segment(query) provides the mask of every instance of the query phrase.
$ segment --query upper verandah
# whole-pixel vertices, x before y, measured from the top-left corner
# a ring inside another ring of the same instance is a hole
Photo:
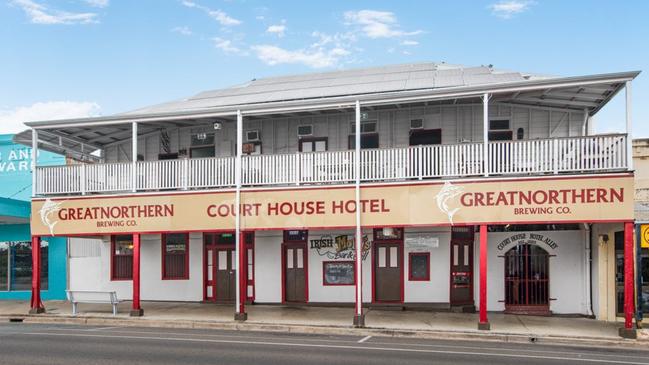
[[[355,140],[353,126],[357,114],[361,124],[368,123],[375,133],[363,133],[362,147],[380,149],[365,152],[366,181],[400,178],[485,175],[496,173],[552,173],[592,169],[596,171],[628,169],[626,135],[596,137],[549,143],[547,139],[584,136],[589,132],[589,117],[594,115],[639,73],[632,72],[576,77],[542,77],[494,70],[490,67],[469,68],[426,63],[255,80],[245,85],[221,90],[204,92],[190,98],[112,116],[72,120],[26,123],[38,132],[38,147],[65,153],[79,160],[95,160],[109,162],[151,160],[200,156],[206,149],[192,151],[195,139],[213,139],[205,157],[236,155],[237,126],[248,133],[242,141],[248,153],[278,156],[252,157],[244,161],[244,166],[254,170],[252,174],[244,171],[243,184],[249,175],[249,184],[317,182],[301,179],[305,173],[311,178],[321,170],[320,162],[302,160],[315,159],[341,164],[352,161],[351,156],[336,156],[331,153],[310,157],[283,157],[279,154],[310,151],[336,151],[349,154]],[[256,163],[284,171],[288,177],[278,179],[261,176]],[[354,176],[326,171],[326,182],[331,182],[332,176],[346,181]],[[430,131],[421,141],[413,141],[412,122],[415,129]],[[28,145],[32,135],[28,130],[15,138]],[[191,176],[178,176],[172,185],[191,183]],[[442,144],[414,150],[410,146],[419,144]],[[182,162],[163,162],[174,166],[180,171]],[[299,135],[301,126],[310,133]],[[627,133],[630,129],[630,118],[627,114]],[[155,173],[161,165],[150,169]],[[513,142],[494,142],[501,139]]]

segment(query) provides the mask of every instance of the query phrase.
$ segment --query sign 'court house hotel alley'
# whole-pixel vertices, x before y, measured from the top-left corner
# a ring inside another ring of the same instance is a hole
[[[107,117],[27,123],[32,129],[16,136],[18,142],[67,155],[71,162],[65,166],[37,167],[34,176],[32,231],[34,243],[47,236],[70,236],[70,290],[115,290],[120,298],[133,300],[133,315],[143,315],[142,300],[233,303],[235,318],[245,321],[247,304],[342,304],[355,303],[349,317],[356,326],[364,326],[364,310],[372,305],[479,310],[479,329],[489,329],[488,312],[588,315],[607,321],[624,315],[628,329],[633,308],[633,169],[630,154],[631,116],[622,134],[594,134],[591,119],[620,89],[631,103],[631,82],[638,72],[552,78],[480,67],[425,63],[254,80],[243,87],[204,92],[187,99]],[[593,273],[605,273],[606,245],[623,246],[625,278],[619,308],[607,296],[606,283],[592,281]]]

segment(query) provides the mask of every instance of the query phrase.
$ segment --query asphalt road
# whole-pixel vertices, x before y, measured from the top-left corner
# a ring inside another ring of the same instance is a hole
[[[206,330],[108,327],[64,325],[44,325],[13,323],[0,324],[0,364],[21,364],[130,364],[225,364],[229,365],[276,364],[288,365],[349,364],[370,364],[374,365],[393,364],[527,364],[649,364],[649,351],[614,348],[593,348],[468,341],[451,341],[352,336],[333,336]]]

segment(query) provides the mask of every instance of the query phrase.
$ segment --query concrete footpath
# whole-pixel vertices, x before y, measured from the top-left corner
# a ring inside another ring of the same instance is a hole
[[[130,302],[119,303],[119,314],[113,317],[110,305],[96,304],[79,304],[79,315],[71,315],[71,303],[64,301],[45,301],[46,314],[28,315],[29,301],[0,301],[0,320],[22,321],[26,323],[62,323],[95,325],[238,330],[291,332],[298,333],[407,337],[438,339],[472,339],[514,342],[530,342],[596,346],[618,345],[649,348],[649,332],[639,331],[637,340],[622,339],[618,335],[619,323],[611,323],[584,318],[546,317],[513,315],[490,313],[491,331],[477,331],[478,314],[444,312],[387,310],[366,309],[366,328],[352,328],[353,308],[253,305],[247,306],[248,320],[244,322],[233,321],[234,306],[199,303],[143,302],[144,317],[129,317]]]

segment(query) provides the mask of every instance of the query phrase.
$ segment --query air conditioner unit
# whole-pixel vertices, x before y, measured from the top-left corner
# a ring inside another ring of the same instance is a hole
[[[246,140],[251,142],[252,141],[258,141],[260,140],[259,131],[257,130],[252,130],[250,131],[246,131]]]
[[[423,119],[412,119],[410,122],[410,129],[422,129],[424,128],[424,124]]]
[[[299,125],[297,131],[298,137],[311,136],[313,135],[313,126],[311,125]]]

